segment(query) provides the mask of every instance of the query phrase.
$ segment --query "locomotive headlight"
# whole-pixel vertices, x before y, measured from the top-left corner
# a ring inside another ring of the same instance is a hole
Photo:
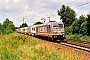
[[[61,33],[64,35],[66,33]]]

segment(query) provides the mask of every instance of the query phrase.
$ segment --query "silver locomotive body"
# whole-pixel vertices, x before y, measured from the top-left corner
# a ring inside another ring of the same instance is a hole
[[[36,35],[41,36],[45,38],[51,39],[54,40],[62,40],[60,41],[64,40],[65,36],[64,26],[63,22],[48,22],[50,23],[43,24],[39,26],[37,26],[37,30]]]

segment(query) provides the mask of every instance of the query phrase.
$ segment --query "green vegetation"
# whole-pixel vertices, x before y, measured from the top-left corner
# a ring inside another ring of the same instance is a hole
[[[0,34],[0,60],[78,60],[76,59],[81,60],[84,58],[82,57],[83,58],[77,57],[77,54],[76,56],[75,51],[71,56],[67,54],[70,53],[70,52],[66,51],[69,49],[65,47],[61,47],[59,44],[59,46],[55,44],[49,43],[42,40],[38,39],[37,38],[25,35],[14,32],[15,33],[13,33],[6,35],[7,34],[4,35]],[[82,39],[86,39],[89,37],[86,36],[84,37],[82,37]],[[72,50],[71,48],[70,50]],[[65,52],[69,52],[67,53]]]
[[[82,40],[87,41],[89,41],[90,39],[89,40],[90,32],[90,13],[88,14],[87,15],[87,16],[82,15],[78,18],[76,18],[76,14],[75,11],[68,6],[62,5],[62,7],[59,11],[58,9],[58,15],[60,16],[60,20],[61,18],[62,20],[65,25],[66,38],[68,39],[81,40],[81,39],[82,38],[78,36],[81,35],[82,35],[84,39],[82,39]],[[86,40],[86,39],[87,39],[88,40]]]
[[[75,40],[80,40],[80,39],[79,35],[75,34],[76,35],[70,34],[69,34],[65,36],[67,37],[65,38]]]
[[[40,43],[38,39],[33,37],[27,36],[17,33],[13,32],[15,33],[7,34],[9,35],[4,35],[0,34],[0,60],[49,60],[47,59],[52,60],[60,60],[61,59],[59,53],[58,55],[58,50],[57,49],[53,50],[51,48],[47,48],[45,44],[41,43]]]
[[[66,33],[68,36],[69,33],[76,34],[82,34],[83,36],[86,35],[90,35],[88,34],[89,32],[88,31],[89,27],[87,26],[90,26],[86,24],[88,24],[88,17],[86,17],[83,15],[81,16],[78,18],[77,17],[75,21],[73,21],[73,22],[70,26],[66,27],[65,28]]]
[[[67,39],[82,40],[88,42],[90,42],[90,40],[89,35],[90,37],[89,31],[90,33],[89,26],[90,28],[88,21],[90,20],[88,20],[90,17],[88,17],[90,15],[90,12],[87,16],[87,17],[84,16],[83,15],[76,19],[73,23],[73,24],[68,27],[65,27],[65,31],[67,35],[66,36]],[[82,36],[82,37],[79,36],[83,35]]]
[[[90,35],[90,11],[89,14],[87,16],[87,26],[86,24],[87,28],[88,35]]]
[[[27,23],[22,23],[24,24],[20,25],[20,28],[24,27],[28,27]]]
[[[80,39],[83,41],[90,42],[90,36],[84,36]]]
[[[90,37],[88,36],[83,36],[81,33],[80,35],[76,34],[72,35],[74,34],[70,34],[66,35],[66,37],[67,39],[78,40],[89,42],[90,42]]]
[[[0,22],[0,34],[8,34],[13,32],[14,30],[15,32],[15,27],[12,21],[8,21],[10,20],[7,18],[6,19],[3,23],[2,25]]]
[[[62,5],[61,9],[59,10],[58,11],[58,15],[60,16],[60,20],[61,18],[63,22],[66,28],[67,25],[68,26],[70,26],[73,22],[74,20],[75,22],[75,18],[76,14],[75,11],[68,6]]]

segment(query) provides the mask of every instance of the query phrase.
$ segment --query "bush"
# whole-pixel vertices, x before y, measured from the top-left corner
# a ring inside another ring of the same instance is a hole
[[[77,34],[72,35],[74,34],[68,34],[67,36],[66,34],[66,39],[71,39],[76,40],[80,40],[80,36]]]
[[[72,35],[72,30],[73,32],[72,27],[73,26],[68,26],[70,27],[66,27],[65,30],[66,34],[70,34],[71,33]]]
[[[90,42],[90,37],[88,36],[84,36],[80,39],[83,41]]]
[[[15,32],[15,26],[11,20],[10,22],[8,18],[6,18],[6,19],[3,23],[2,25],[0,22],[0,34],[9,34],[13,32],[14,30]]]

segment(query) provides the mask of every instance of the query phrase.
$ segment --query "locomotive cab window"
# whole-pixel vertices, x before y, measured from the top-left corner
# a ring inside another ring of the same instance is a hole
[[[58,27],[58,25],[56,24],[54,24],[53,27]]]
[[[54,24],[53,27],[56,28],[63,28],[63,24]]]
[[[63,28],[63,24],[58,24],[60,28]]]

